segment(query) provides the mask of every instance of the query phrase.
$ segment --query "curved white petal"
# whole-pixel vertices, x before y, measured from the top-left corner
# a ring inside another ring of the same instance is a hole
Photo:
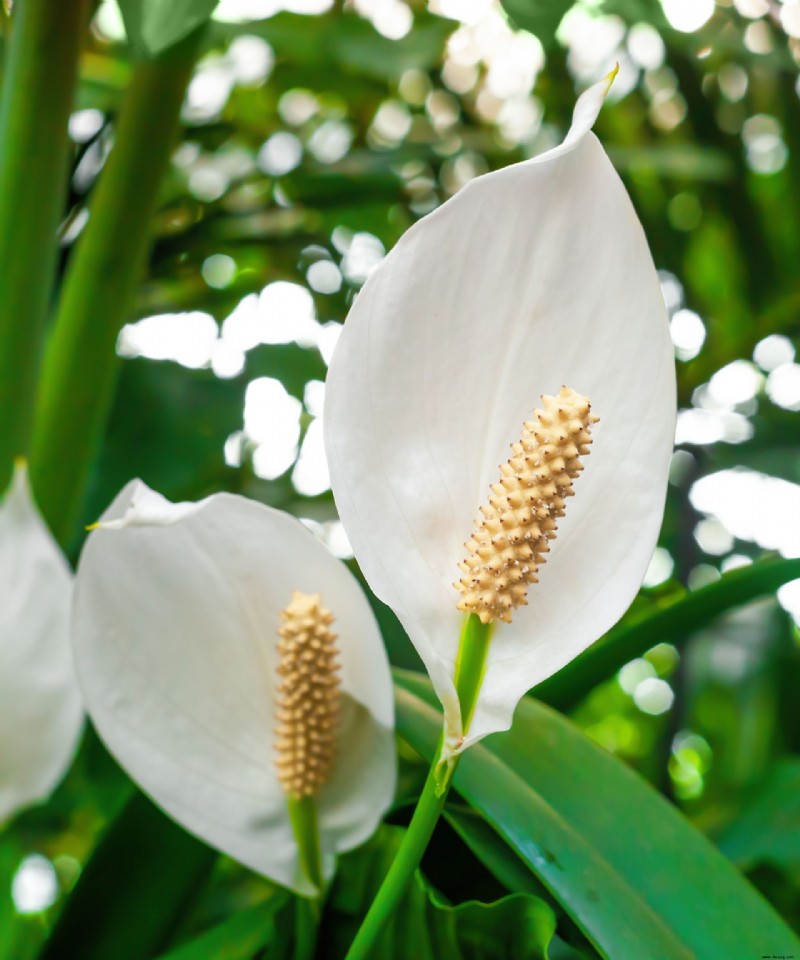
[[[645,237],[623,185],[590,128],[608,84],[605,80],[578,101],[573,128],[563,145],[545,155],[474,180],[448,202],[409,230],[366,283],[349,315],[329,371],[325,417],[327,450],[335,500],[359,563],[374,592],[398,614],[427,667],[443,704],[450,746],[461,743],[462,729],[452,678],[462,617],[453,585],[477,511],[541,393],[555,394],[563,383],[588,396],[602,421],[595,427],[592,450],[527,607],[515,611],[512,625],[497,624],[484,685],[466,743],[509,726],[518,697],[580,653],[618,619],[635,595],[651,555],[661,521],[675,417],[674,363],[665,309]]]
[[[171,816],[192,833],[255,870],[302,893],[313,892],[299,871],[285,796],[277,780],[273,751],[278,625],[294,589],[319,594],[336,619],[333,628],[340,638],[341,684],[346,700],[339,732],[339,752],[331,781],[318,796],[321,840],[328,874],[332,873],[334,854],[361,843],[374,831],[393,795],[395,777],[392,684],[381,636],[366,599],[351,574],[295,518],[242,497],[220,493],[195,504],[172,504],[137,480],[122,491],[86,543],[78,570],[73,625],[75,657],[87,708],[104,742],[133,779]]]
[[[11,487],[0,509],[0,823],[27,805],[47,797],[62,778],[74,754],[82,728],[83,712],[69,645],[69,615],[73,579],[67,563],[35,507],[24,467],[18,467]]]

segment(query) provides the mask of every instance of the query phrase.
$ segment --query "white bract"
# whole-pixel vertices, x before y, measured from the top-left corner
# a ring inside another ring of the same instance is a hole
[[[644,234],[624,187],[591,129],[609,85],[609,77],[579,98],[565,142],[545,154],[479,178],[407,232],[366,283],[350,312],[330,367],[324,420],[332,486],[338,509],[362,570],[376,595],[394,609],[423,660],[444,707],[448,752],[456,751],[490,733],[508,728],[520,696],[570,661],[616,622],[637,592],[653,552],[661,520],[675,421],[674,361],[665,307]],[[541,394],[556,395],[564,383],[587,397],[600,420],[591,432],[594,441],[537,583],[510,624],[496,623],[480,697],[469,730],[464,732],[453,680],[462,619],[454,586],[477,513]]]
[[[25,468],[18,466],[11,486],[0,508],[0,824],[30,804],[46,798],[62,778],[75,752],[83,724],[83,712],[69,645],[69,617],[73,574],[33,502]]]
[[[129,775],[170,816],[194,835],[262,874],[301,893],[314,893],[300,869],[285,796],[275,766],[277,631],[294,590],[320,595],[335,619],[331,629],[338,635],[342,704],[337,736],[338,748],[331,777],[316,798],[325,877],[333,873],[335,854],[362,843],[375,829],[394,795],[395,771],[391,677],[381,637],[369,605],[352,575],[294,518],[243,497],[220,493],[196,503],[172,503],[136,480],[120,493],[87,541],[78,568],[73,623],[73,642],[79,679],[89,713],[102,739]]]

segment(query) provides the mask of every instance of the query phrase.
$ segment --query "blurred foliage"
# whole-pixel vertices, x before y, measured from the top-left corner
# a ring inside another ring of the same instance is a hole
[[[565,705],[589,736],[637,770],[699,826],[797,928],[800,903],[797,753],[800,749],[800,653],[796,625],[768,586],[757,601],[716,620],[690,612],[647,635],[648,618],[721,578],[719,574],[776,550],[800,551],[797,513],[775,521],[775,503],[798,504],[799,487],[754,486],[722,520],[723,487],[701,501],[702,482],[730,469],[800,484],[800,371],[791,348],[800,335],[800,108],[797,67],[800,29],[780,17],[789,6],[763,0],[722,0],[693,30],[678,30],[658,0],[508,2],[463,4],[464,23],[439,15],[419,0],[391,4],[357,0],[309,17],[287,12],[248,22],[212,20],[183,110],[183,127],[156,219],[151,259],[130,323],[160,317],[151,328],[130,326],[121,338],[122,369],[111,420],[80,519],[91,523],[129,478],[137,475],[172,499],[194,499],[227,488],[301,515],[341,553],[347,552],[313,441],[321,410],[319,386],[340,324],[365,277],[409,225],[452,195],[472,177],[542,151],[557,142],[568,125],[575,92],[619,61],[622,71],[595,127],[632,196],[661,274],[676,343],[681,419],[658,561],[616,636],[639,632],[624,666],[599,647],[606,662]],[[75,765],[50,802],[17,818],[0,839],[0,960],[33,958],[75,883],[118,892],[137,881],[136,850],[117,855],[117,872],[96,881],[132,787],[90,733]],[[62,273],[86,220],[87,204],[108,155],[120,102],[132,72],[133,54],[118,34],[119,16],[108,2],[101,4],[84,52],[72,137],[71,191],[62,222]],[[288,908],[268,885],[223,858],[211,876],[201,848],[192,848],[196,871],[181,877],[179,858],[167,862],[160,882],[203,891],[149,934],[142,918],[143,956],[212,957],[225,934],[185,947],[218,922],[228,922],[238,943]],[[496,921],[551,896],[525,871],[527,901],[499,899],[519,887],[520,856],[457,813],[435,838],[470,861],[496,899]],[[597,956],[561,907],[551,957]],[[375,601],[394,663],[408,668],[418,662],[394,616]],[[414,909],[435,918],[455,880],[436,875],[436,891],[413,890]],[[257,422],[243,416],[253,382],[271,384]],[[419,768],[408,754],[400,773],[406,800],[419,790]],[[335,888],[330,915],[363,911]],[[375,869],[357,852],[343,862],[343,875]],[[75,898],[58,927],[80,922],[80,897]],[[282,444],[288,451],[281,465],[260,454]],[[178,337],[168,314],[194,318]],[[97,956],[56,947],[46,957]],[[128,27],[147,48],[147,34],[128,15]],[[304,313],[297,291],[312,299],[315,319]],[[154,840],[166,822],[152,811]],[[372,844],[393,843],[390,829]],[[315,469],[303,480],[303,456]],[[98,858],[80,872],[98,842]],[[593,803],[589,784],[580,802]]]

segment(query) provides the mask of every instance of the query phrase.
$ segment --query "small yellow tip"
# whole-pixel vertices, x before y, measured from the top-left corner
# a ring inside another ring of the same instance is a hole
[[[611,71],[604,78],[607,84],[605,93],[607,94],[611,87],[619,72],[620,67],[618,61]]]
[[[13,462],[15,470],[26,470],[28,465],[27,457],[19,455],[15,457]]]
[[[100,528],[101,525],[99,521],[88,525],[86,525],[85,530],[88,531],[92,531],[96,529]]]

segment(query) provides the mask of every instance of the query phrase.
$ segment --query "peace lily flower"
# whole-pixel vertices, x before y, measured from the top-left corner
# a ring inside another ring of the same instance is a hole
[[[325,417],[327,450],[336,504],[363,572],[377,596],[394,609],[423,659],[445,711],[445,757],[493,732],[509,728],[520,696],[575,657],[616,622],[636,594],[653,551],[660,526],[675,419],[674,361],[663,298],[645,238],[627,193],[591,129],[614,73],[579,97],[565,142],[541,156],[478,178],[407,232],[365,284],[348,317],[329,371]],[[480,693],[471,716],[462,717],[456,687],[459,656],[472,656],[470,634],[478,620],[494,626],[483,661],[471,664]],[[465,612],[473,615],[459,647]]]
[[[13,481],[0,507],[0,825],[23,808],[47,797],[61,780],[75,752],[83,725],[83,712],[69,645],[69,616],[73,574],[34,504],[24,465],[19,464],[15,471]]]
[[[382,640],[369,605],[352,575],[294,518],[241,496],[217,494],[195,503],[172,503],[136,480],[121,492],[87,540],[78,568],[72,635],[78,673],[88,712],[109,749],[135,782],[170,816],[190,832],[254,870],[306,896],[313,896],[333,872],[335,854],[360,844],[375,830],[392,798],[395,780],[392,685]],[[318,844],[321,852],[319,876],[305,843]]]

